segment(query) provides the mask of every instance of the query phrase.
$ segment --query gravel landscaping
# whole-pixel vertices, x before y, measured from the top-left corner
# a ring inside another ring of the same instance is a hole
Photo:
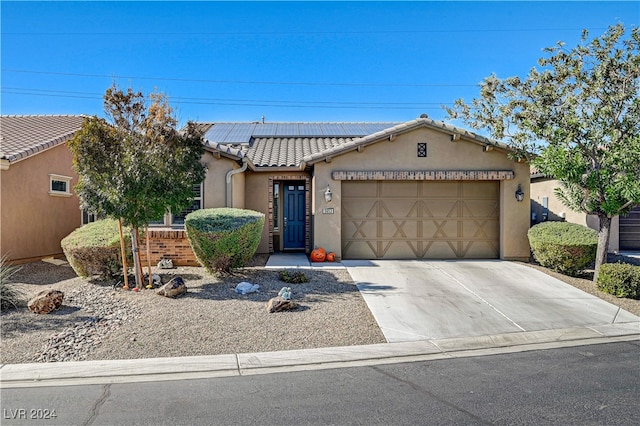
[[[0,363],[15,363],[147,358],[275,351],[281,350],[382,343],[386,340],[346,270],[302,270],[311,282],[298,284],[287,284],[280,279],[278,271],[263,269],[267,256],[256,256],[250,266],[231,275],[216,277],[197,267],[181,267],[165,270],[153,268],[165,284],[174,276],[181,276],[186,283],[189,293],[173,300],[157,295],[155,290],[125,291],[108,283],[78,278],[67,262],[55,259],[22,265],[21,270],[13,278],[27,295],[31,296],[43,289],[53,288],[65,292],[65,297],[62,308],[47,315],[32,314],[26,307],[1,312]],[[540,270],[586,292],[597,296],[640,317],[640,301],[615,297],[597,290],[589,271],[579,278],[567,277],[532,263],[526,265]],[[267,312],[265,304],[285,286],[292,288],[293,298],[300,305],[297,310],[272,313]],[[260,292],[241,295],[233,290],[242,281],[260,285]],[[638,259],[612,257],[610,261],[622,260],[632,263],[640,263]]]
[[[66,262],[38,262],[24,265],[13,279],[31,296],[46,287],[64,291],[65,298],[62,308],[47,315],[32,314],[27,308],[13,309],[2,313],[2,345],[0,363],[15,363],[115,359],[127,359],[257,352],[337,346],[360,345],[386,342],[383,335],[346,270],[303,270],[311,282],[298,284],[288,284],[280,280],[278,271],[266,270],[259,266],[267,260],[257,257],[254,261],[255,266],[242,269],[233,275],[218,277],[207,274],[203,268],[183,267],[167,270],[152,269],[160,275],[164,284],[177,274],[184,279],[188,288],[187,295],[174,299],[158,296],[153,289],[140,292],[125,291],[103,283],[91,282],[77,277]],[[285,286],[291,287],[294,300],[300,305],[297,310],[272,313],[267,312],[265,304]],[[260,292],[241,295],[234,291],[237,284],[244,281],[260,285]]]

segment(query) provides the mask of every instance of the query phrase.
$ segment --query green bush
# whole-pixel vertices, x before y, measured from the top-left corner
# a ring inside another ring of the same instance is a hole
[[[118,221],[113,219],[104,219],[79,227],[61,241],[61,245],[67,259],[77,275],[85,278],[96,274],[107,277],[117,274],[122,267],[120,241],[118,225]],[[128,262],[132,262],[130,229],[125,227],[123,231]]]
[[[529,229],[528,234],[529,242],[535,258],[541,265],[567,275],[574,276],[594,262],[597,248],[598,237],[595,231],[581,225],[564,222],[544,222]]]
[[[254,255],[260,241],[265,219],[264,214],[250,210],[227,208],[216,208],[214,209],[201,209],[188,214],[185,219],[185,228],[190,244],[199,263],[210,272],[228,272],[232,269],[244,266]]]
[[[279,275],[281,280],[287,283],[292,283],[296,284],[305,283],[309,282],[309,278],[303,272],[299,271],[295,271],[282,270]]]
[[[17,308],[26,305],[26,294],[20,289],[11,281],[11,277],[17,272],[19,271],[20,267],[7,265],[6,256],[2,256],[0,259],[0,310],[5,310],[11,308]]]
[[[640,299],[640,267],[628,264],[619,263],[613,264],[603,264],[600,268],[597,281],[597,287],[600,290],[618,297],[634,299]]]

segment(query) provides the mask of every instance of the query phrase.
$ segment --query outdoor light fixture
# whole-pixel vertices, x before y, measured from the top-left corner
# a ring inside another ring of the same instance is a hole
[[[329,185],[327,185],[327,187],[324,193],[325,200],[328,204],[329,203],[332,201],[332,193]]]
[[[521,188],[521,185],[519,184],[517,189],[515,193],[515,197],[518,202],[522,202],[524,198],[524,193]]]

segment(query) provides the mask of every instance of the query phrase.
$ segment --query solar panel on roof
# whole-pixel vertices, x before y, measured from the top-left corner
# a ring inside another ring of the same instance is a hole
[[[277,136],[298,136],[299,132],[298,127],[298,123],[278,123],[278,132]]]
[[[244,144],[249,143],[254,130],[256,124],[251,124],[239,123],[234,126],[232,130],[227,134],[223,143],[237,143]]]
[[[344,135],[344,127],[339,123],[325,123],[323,126],[323,135],[328,136],[337,136]]]
[[[392,127],[400,123],[388,122],[379,123],[266,123],[262,124],[250,123],[226,123],[214,124],[205,135],[208,140],[224,144],[248,144],[252,137],[357,137],[369,135]]]
[[[220,142],[225,139],[226,136],[233,127],[233,123],[222,123],[220,124],[214,124],[205,134],[205,138],[210,141],[215,142]]]
[[[263,124],[259,124],[255,126],[253,134],[254,137],[267,136],[277,136],[277,123],[265,123]]]

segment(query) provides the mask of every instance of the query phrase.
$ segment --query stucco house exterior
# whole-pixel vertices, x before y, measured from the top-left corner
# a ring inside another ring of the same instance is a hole
[[[450,259],[473,258],[528,260],[530,252],[526,234],[530,224],[528,164],[509,160],[507,146],[427,117],[400,123],[201,123],[207,152],[203,159],[208,171],[193,208],[235,207],[255,210],[265,213],[266,221],[258,253],[290,250],[308,252],[318,245],[336,253],[339,259]],[[169,217],[156,232],[158,237],[172,223]]]
[[[72,189],[77,182],[77,176],[72,167],[72,156],[66,144],[82,126],[84,116],[72,115],[42,115],[14,116],[2,115],[0,119],[1,142],[0,147],[0,251],[13,263],[21,263],[63,254],[59,241],[82,224],[82,214],[77,197]]]
[[[564,205],[555,195],[554,190],[560,186],[560,182],[534,171],[531,175],[531,215],[532,225],[545,221],[565,221],[583,225],[595,230],[599,228],[598,216],[573,211]],[[609,252],[640,251],[640,205],[637,205],[627,216],[617,216],[612,219],[610,233]]]

